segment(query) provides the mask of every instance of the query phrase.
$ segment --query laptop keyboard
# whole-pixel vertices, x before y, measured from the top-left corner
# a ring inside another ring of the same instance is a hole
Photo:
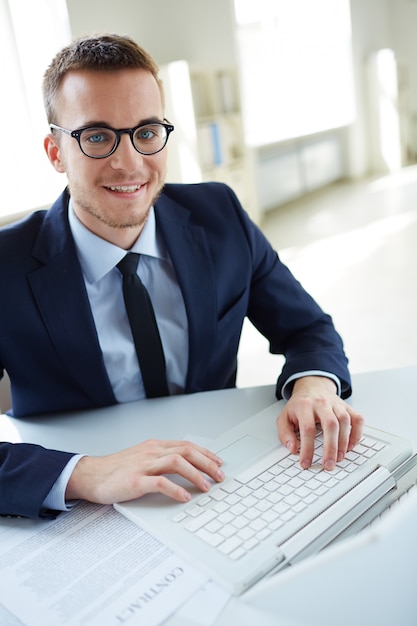
[[[237,561],[313,503],[339,485],[341,481],[358,467],[385,447],[384,443],[366,437],[351,451],[347,453],[344,460],[331,472],[324,471],[320,465],[323,449],[323,434],[319,432],[315,441],[315,452],[312,466],[305,471],[300,467],[298,455],[289,454],[285,447],[280,447],[252,467],[240,473],[237,477],[211,489],[210,493],[201,497],[187,508],[174,516],[173,521],[184,526],[185,529],[233,560]]]

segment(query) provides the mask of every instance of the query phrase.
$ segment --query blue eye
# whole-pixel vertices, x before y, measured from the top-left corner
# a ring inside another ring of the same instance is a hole
[[[156,133],[154,129],[148,128],[141,128],[143,129],[139,129],[137,136],[139,140],[151,140],[156,137]]]
[[[98,143],[102,141],[103,141],[103,135],[97,134],[91,136],[87,139],[92,143]]]

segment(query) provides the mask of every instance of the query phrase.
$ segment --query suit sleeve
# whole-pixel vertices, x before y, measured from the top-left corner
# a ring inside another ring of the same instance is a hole
[[[288,268],[284,265],[263,234],[243,212],[241,218],[248,237],[252,253],[253,268],[248,311],[248,317],[261,333],[269,340],[271,353],[284,355],[285,363],[277,382],[276,395],[281,400],[283,386],[290,377],[308,371],[320,371],[334,374],[341,383],[341,396],[346,399],[351,393],[351,381],[342,340],[335,328],[331,317],[325,313],[311,295],[307,293]]]
[[[21,443],[15,444],[1,442],[0,447],[0,516],[19,516],[33,518],[54,518],[57,512],[42,510],[42,504],[54,483],[73,454],[46,449],[38,445]]]

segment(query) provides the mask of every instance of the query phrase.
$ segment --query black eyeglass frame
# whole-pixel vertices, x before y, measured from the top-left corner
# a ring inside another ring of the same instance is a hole
[[[98,159],[106,158],[112,155],[116,150],[120,142],[121,136],[123,134],[129,134],[133,146],[137,152],[145,156],[155,155],[164,149],[168,141],[170,133],[174,131],[175,127],[164,118],[164,122],[154,122],[142,123],[133,128],[115,129],[110,126],[104,124],[99,126],[95,125],[89,125],[72,131],[64,128],[52,123],[49,125],[52,133],[54,130],[58,130],[72,137],[77,141],[82,153],[89,158]],[[115,143],[111,151],[107,154],[94,156],[86,153],[83,149],[81,143],[81,135],[83,131],[96,128],[101,128],[109,130],[115,133],[116,137]],[[134,133],[142,127],[154,126],[156,125],[165,127],[166,133],[165,141],[162,147],[155,151],[149,152],[143,152],[137,148],[134,142]]]

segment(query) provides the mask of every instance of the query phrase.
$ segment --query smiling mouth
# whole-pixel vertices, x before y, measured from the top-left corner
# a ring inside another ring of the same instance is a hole
[[[125,193],[133,193],[139,190],[144,186],[142,185],[135,185],[121,186],[117,185],[119,186],[110,186],[107,188],[114,192]]]

